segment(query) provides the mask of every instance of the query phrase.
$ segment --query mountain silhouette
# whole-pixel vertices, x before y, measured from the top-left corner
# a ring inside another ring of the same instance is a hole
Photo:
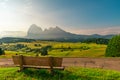
[[[39,27],[37,25],[33,24],[34,25],[31,25],[27,33],[27,38],[38,39],[54,39],[67,38],[72,38],[72,36],[76,36],[76,34],[74,34],[67,32],[60,28],[56,26],[57,27],[53,28],[52,27],[48,29],[43,30]]]
[[[36,24],[32,24],[29,29],[28,32],[28,34],[40,34],[42,31],[42,29],[38,26]]]
[[[115,35],[103,35],[105,36],[96,34],[90,35],[81,35],[75,34],[68,32],[67,32],[59,27],[57,26],[54,28],[52,27],[48,29],[43,30],[38,26],[34,24],[33,25],[32,24],[28,30],[27,35],[26,37],[32,39],[80,39],[95,38],[104,38],[109,39],[113,36]]]

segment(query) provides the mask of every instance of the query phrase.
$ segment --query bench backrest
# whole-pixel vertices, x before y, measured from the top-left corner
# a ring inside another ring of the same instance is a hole
[[[47,66],[60,67],[62,66],[62,58],[56,57],[36,57],[22,56],[13,56],[13,61],[15,65],[29,65],[33,66],[31,65],[36,66]]]

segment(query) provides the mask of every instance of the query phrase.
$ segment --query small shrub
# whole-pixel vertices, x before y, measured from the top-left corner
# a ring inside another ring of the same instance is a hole
[[[0,50],[0,55],[4,55],[5,54],[4,49],[3,51],[1,47]]]
[[[71,49],[70,45],[68,48],[69,49]]]
[[[80,50],[87,50],[91,48],[87,46],[86,46],[82,46],[81,45]]]
[[[34,46],[39,47],[42,45],[40,44],[34,44]]]
[[[42,47],[41,50],[41,55],[46,56],[44,55],[48,55],[48,49],[51,49],[53,47],[49,45],[48,46]]]

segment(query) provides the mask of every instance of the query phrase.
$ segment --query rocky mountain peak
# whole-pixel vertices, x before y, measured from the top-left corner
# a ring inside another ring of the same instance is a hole
[[[44,32],[49,32],[54,33],[55,32],[59,33],[62,32],[66,32],[60,28],[56,26],[57,27],[51,27],[47,29],[44,30]]]
[[[79,35],[68,32],[67,32],[63,29],[59,28],[58,26],[54,27],[50,27],[49,29],[45,29],[44,31],[38,26],[34,24],[32,25],[31,25],[28,31],[27,38],[36,39],[48,39],[46,40],[51,39],[80,39],[95,38],[111,38],[111,36],[106,37],[108,36],[102,36],[97,34],[91,35],[87,36],[89,35]]]
[[[37,34],[43,31],[40,27],[35,24],[32,24],[29,29],[28,32],[28,33],[32,33]]]

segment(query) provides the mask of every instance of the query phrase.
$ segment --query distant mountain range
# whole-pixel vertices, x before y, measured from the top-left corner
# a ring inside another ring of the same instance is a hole
[[[81,40],[82,38],[82,40],[90,38],[101,38],[108,39],[112,38],[115,34],[107,35],[98,35],[100,34],[86,35],[75,34],[68,32],[67,32],[59,27],[56,27],[52,28],[52,27],[48,29],[43,30],[38,26],[34,24],[32,24],[28,30],[27,32],[19,31],[5,31],[0,33],[0,37],[15,37],[22,38],[35,39],[50,40],[61,40],[59,39],[66,40],[72,40],[70,39],[75,40]]]
[[[95,38],[102,38],[109,39],[113,37],[115,35],[100,35],[96,34],[90,35],[81,35],[75,34],[68,32],[67,32],[60,28],[59,27],[51,28],[43,30],[38,26],[34,24],[33,25],[32,24],[28,30],[26,38],[35,39],[40,39],[47,40],[51,39],[49,40],[54,39],[80,39]]]

